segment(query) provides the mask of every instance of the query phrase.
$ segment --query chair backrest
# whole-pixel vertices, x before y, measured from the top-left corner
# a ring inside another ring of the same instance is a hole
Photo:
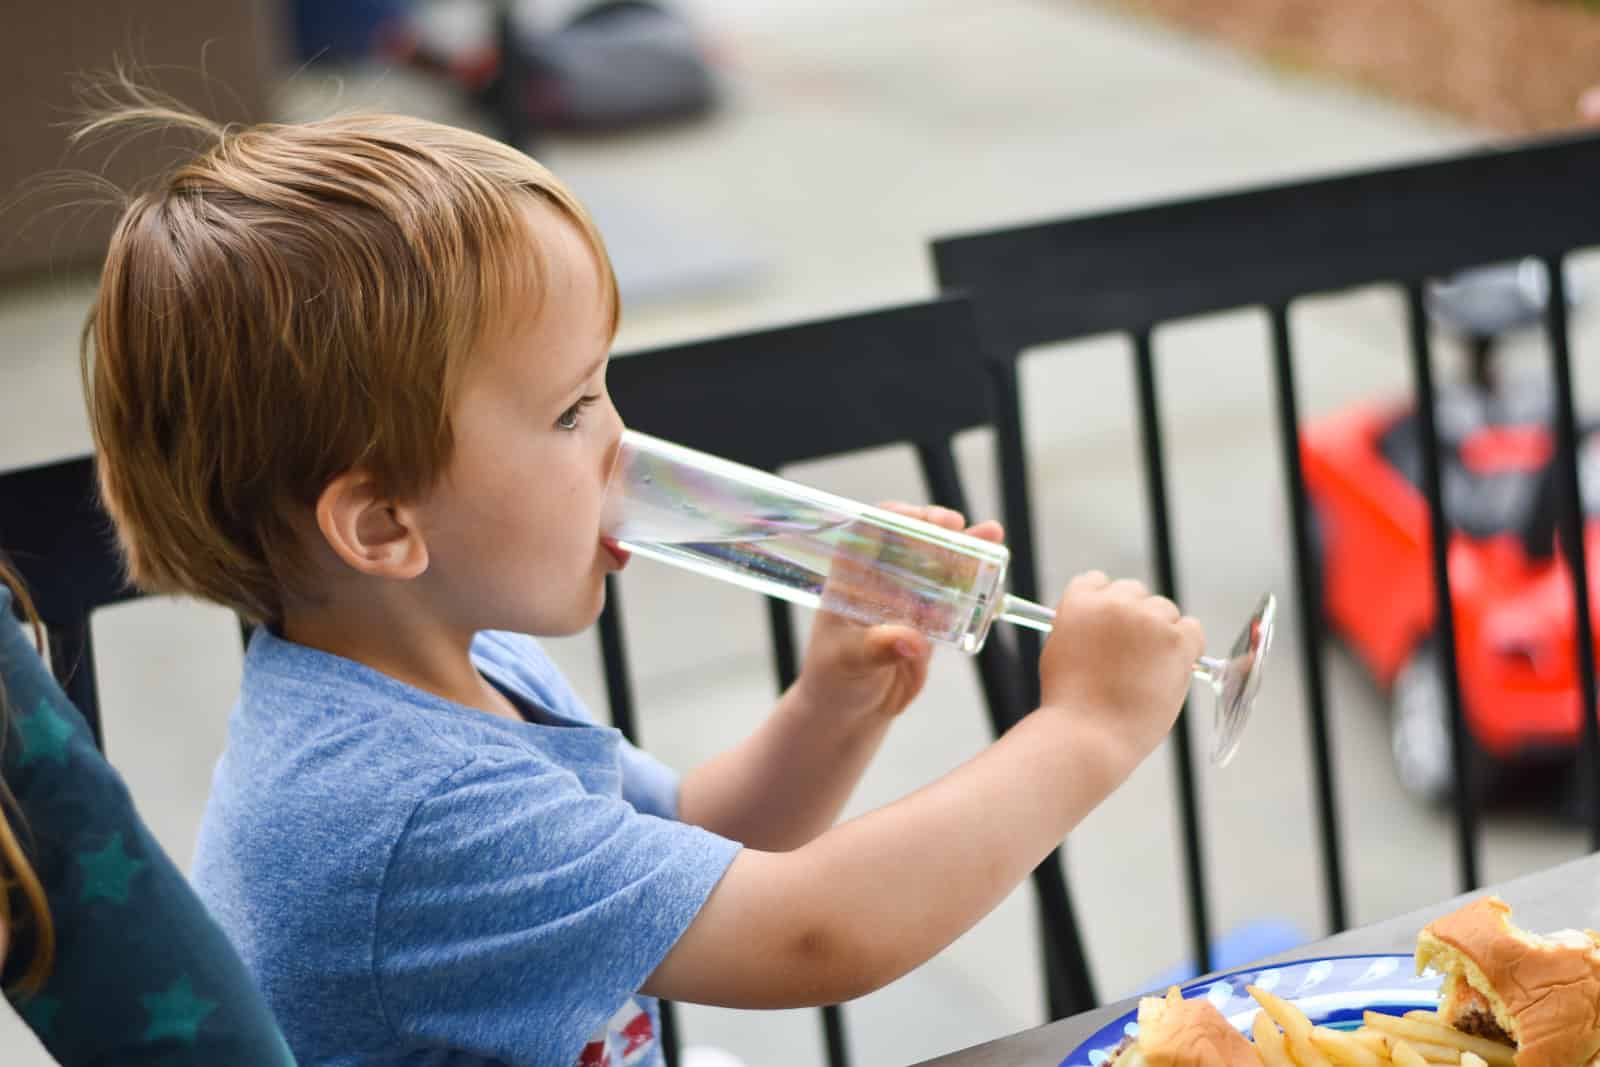
[[[47,631],[52,670],[91,727],[97,744],[104,746],[95,680],[90,615],[98,608],[139,596],[124,580],[122,561],[108,520],[99,507],[93,457],[83,456],[49,464],[0,473],[0,547],[9,557],[29,591]]]
[[[1595,678],[1581,530],[1562,260],[1567,252],[1600,242],[1595,190],[1600,187],[1600,136],[1540,140],[1514,148],[1473,151],[1434,161],[939,239],[932,249],[941,288],[973,297],[997,398],[1004,507],[1014,555],[1014,584],[1024,596],[1038,591],[1017,374],[1017,357],[1034,346],[1112,332],[1132,337],[1157,580],[1167,593],[1178,596],[1167,513],[1161,414],[1156,392],[1151,336],[1156,325],[1208,312],[1263,307],[1270,321],[1281,444],[1291,512],[1298,609],[1313,743],[1321,858],[1330,928],[1343,929],[1347,919],[1320,655],[1322,625],[1301,461],[1288,308],[1300,297],[1375,283],[1397,283],[1406,294],[1408,341],[1418,400],[1436,603],[1450,603],[1424,284],[1428,278],[1495,261],[1530,256],[1543,260],[1552,286],[1545,318],[1556,387],[1555,424],[1563,508],[1562,548],[1573,562],[1581,688],[1586,704],[1584,746],[1592,780],[1600,781],[1600,747],[1594,715]],[[1451,612],[1438,613],[1445,680],[1455,724],[1457,847],[1462,890],[1479,885],[1472,798],[1466,782],[1461,704]],[[1209,919],[1185,715],[1176,747],[1194,955],[1206,970]],[[1600,805],[1596,805],[1592,841],[1600,848]]]
[[[971,306],[964,300],[949,298],[639,352],[614,359],[607,379],[614,402],[629,426],[678,443],[765,469],[892,444],[914,445],[932,501],[966,511],[966,503],[950,442],[958,432],[993,426]],[[1046,978],[1052,1016],[1063,1016],[1092,1002],[1086,966],[1056,855],[1034,872],[1045,930]],[[1007,635],[995,633],[976,662],[994,730],[1005,730],[1019,715],[1018,665]],[[638,734],[618,606],[619,582],[612,580],[600,628],[613,720],[632,738]],[[778,686],[787,687],[796,677],[795,642],[787,606],[772,600],[769,615]],[[830,1064],[848,1062],[841,1017],[836,1009],[824,1009],[824,1029]]]

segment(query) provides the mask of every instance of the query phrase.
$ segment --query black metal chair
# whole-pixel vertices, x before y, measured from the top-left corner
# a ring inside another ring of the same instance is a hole
[[[1290,487],[1297,601],[1302,634],[1328,926],[1336,931],[1348,925],[1319,645],[1315,568],[1300,463],[1289,310],[1298,297],[1376,283],[1398,283],[1407,297],[1408,334],[1425,455],[1425,489],[1431,517],[1434,585],[1441,603],[1449,603],[1430,349],[1424,282],[1468,267],[1531,255],[1544,262],[1551,287],[1544,314],[1555,379],[1562,546],[1573,566],[1581,684],[1588,706],[1583,740],[1589,783],[1600,781],[1600,747],[1594,714],[1595,671],[1581,531],[1563,259],[1567,252],[1600,243],[1600,136],[1544,139],[1508,149],[1478,150],[1422,163],[939,239],[931,246],[941,287],[974,298],[1001,424],[1000,465],[1016,592],[1028,597],[1038,592],[1016,365],[1023,352],[1038,345],[1111,333],[1132,339],[1157,580],[1165,593],[1178,596],[1170,539],[1163,447],[1151,339],[1157,324],[1206,313],[1261,306],[1270,320],[1285,479]],[[1209,917],[1186,720],[1176,744],[1194,954],[1207,970]],[[1473,806],[1464,775],[1461,705],[1451,614],[1439,615],[1454,733],[1459,874],[1463,891],[1479,885]],[[1591,846],[1600,848],[1600,805],[1592,804]],[[1025,656],[1036,648],[1032,635],[1023,634]]]
[[[772,471],[793,463],[898,443],[914,444],[931,501],[967,511],[950,441],[959,432],[992,425],[971,307],[964,300],[946,299],[640,352],[612,360],[608,386],[617,407],[630,426],[660,437]],[[1088,993],[1088,975],[1058,855],[1053,855],[1033,873],[1045,932],[1045,959],[1054,1016],[1064,1015]],[[993,729],[1003,733],[1025,708],[1014,680],[1030,672],[1019,664],[1007,634],[995,633],[976,661]],[[619,614],[619,582],[612,580],[600,628],[613,721],[631,738],[638,730]],[[775,669],[780,689],[792,683],[797,669],[795,640],[788,606],[773,600],[769,604]],[[825,1037],[830,1064],[848,1062],[840,1012],[824,1008]]]
[[[105,747],[96,682],[91,617],[97,609],[141,597],[145,594],[127,583],[122,559],[109,518],[100,507],[94,457],[81,456],[42,465],[0,472],[0,551],[7,555],[27,588],[45,627],[52,673],[87,721],[102,753]],[[248,643],[250,627],[240,619],[241,641]]]
[[[90,616],[96,609],[140,596],[127,584],[108,519],[98,506],[94,461],[86,455],[54,463],[0,473],[0,549],[8,555],[34,601],[46,629],[52,671],[91,726],[97,746],[104,747],[95,678]]]

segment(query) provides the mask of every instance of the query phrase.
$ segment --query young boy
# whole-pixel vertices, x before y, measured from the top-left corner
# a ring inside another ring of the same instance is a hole
[[[259,620],[195,858],[194,882],[251,967],[302,1064],[659,1062],[654,996],[755,1009],[840,1002],[879,988],[930,958],[994,907],[1164,736],[1178,712],[1203,635],[1171,602],[1094,572],[1070,583],[1041,663],[1043,705],[978,757],[910,797],[839,826],[834,820],[890,724],[923,685],[930,647],[915,631],[817,616],[800,678],[748,740],[681,779],[592,720],[528,634],[571,634],[593,623],[624,553],[599,535],[600,506],[622,425],[605,392],[606,359],[619,308],[602,242],[582,209],[545,168],[497,142],[420,120],[372,116],[209,133],[211,146],[129,205],[113,239],[91,325],[86,379],[105,492],[134,577],[145,589],[201,595]],[[959,529],[954,512],[911,508],[910,513]]]

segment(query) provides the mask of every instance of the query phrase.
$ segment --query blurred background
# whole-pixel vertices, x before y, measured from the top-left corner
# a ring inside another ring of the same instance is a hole
[[[258,3],[154,0],[132,7],[68,0],[20,8],[4,39],[0,238],[0,470],[87,452],[76,344],[113,214],[38,179],[49,170],[88,169],[127,185],[180,158],[158,137],[116,156],[68,150],[74,77],[127,61],[149,82],[226,121],[299,120],[362,107],[404,111],[483,130],[524,147],[569,183],[595,214],[613,255],[626,307],[617,351],[930,296],[932,237],[1365,168],[1576,128],[1584,89],[1600,82],[1600,14],[1592,3],[1533,0],[1372,0],[1335,5],[1291,0],[987,0],[676,1],[656,4],[464,0]],[[1157,335],[1181,601],[1222,644],[1264,589],[1293,589],[1265,316],[1248,311],[1167,326]],[[107,749],[166,848],[186,866],[239,677],[238,631],[218,609],[158,598],[101,612],[95,623]],[[1199,770],[1213,909],[1225,948],[1252,956],[1324,935],[1296,614],[1288,608],[1251,732],[1229,768]],[[1044,588],[1089,567],[1152,579],[1127,344],[1110,338],[1043,350],[1022,363]],[[751,595],[637,562],[624,583],[645,747],[684,769],[741,737],[773,697],[761,606]],[[1171,756],[1160,752],[1067,841],[1068,874],[1102,998],[1131,995],[1184,966],[1187,942]],[[1448,812],[1402,788],[1391,753],[1391,687],[1337,639],[1324,648],[1353,923],[1376,921],[1456,892]],[[860,1063],[910,1063],[1044,1022],[1031,896],[1025,888],[928,966],[847,1008],[851,1047]],[[1309,422],[1373,401],[1405,402],[1411,388],[1401,296],[1378,288],[1304,300],[1294,311],[1302,416]],[[851,806],[858,812],[900,796],[979,751],[989,737],[977,686],[963,656],[941,651],[925,694],[897,727]],[[1483,876],[1497,882],[1587,850],[1563,792],[1510,788],[1492,800],[1482,831]],[[683,1008],[686,1040],[725,1047],[754,1065],[822,1062],[815,1012],[741,1013]],[[912,454],[888,449],[789,471],[800,480],[867,500],[921,496]],[[1597,256],[1572,260],[1579,414],[1600,411],[1600,316],[1587,314]],[[1539,332],[1512,314],[1495,337],[1495,371],[1505,382],[1541,382],[1547,356]],[[592,707],[606,708],[596,642],[590,634],[549,644]],[[980,433],[958,442],[976,511],[998,514],[992,440]],[[1435,372],[1441,383],[1468,381],[1473,363],[1442,308]],[[49,1063],[7,1009],[0,1013],[0,1064]],[[1515,292],[1538,304],[1538,279]]]

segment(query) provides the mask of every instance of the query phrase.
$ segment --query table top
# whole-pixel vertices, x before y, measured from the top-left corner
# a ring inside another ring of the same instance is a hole
[[[1487,892],[1502,896],[1513,909],[1512,920],[1523,929],[1544,932],[1565,928],[1600,928],[1600,857],[1599,853],[1367,926],[1355,928],[1259,962],[1264,964],[1335,955],[1409,953],[1414,949],[1417,933],[1426,923]],[[1067,1054],[1106,1023],[1136,1007],[1137,997],[925,1062],[924,1067],[1056,1067]]]

